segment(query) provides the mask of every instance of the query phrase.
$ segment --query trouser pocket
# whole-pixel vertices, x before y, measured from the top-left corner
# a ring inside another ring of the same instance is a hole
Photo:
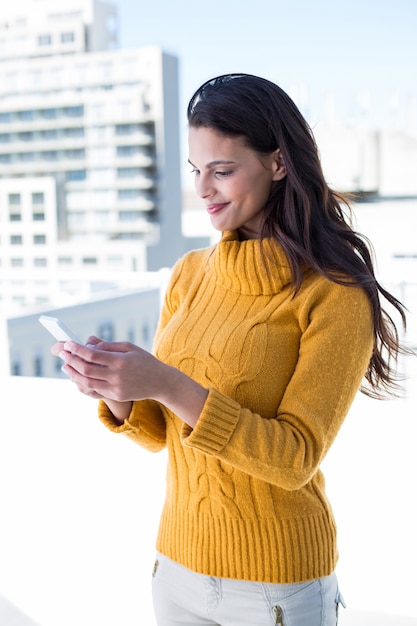
[[[339,613],[339,609],[340,605],[344,608],[346,608],[346,605],[343,597],[339,590],[338,590],[336,598],[336,626],[338,623]]]

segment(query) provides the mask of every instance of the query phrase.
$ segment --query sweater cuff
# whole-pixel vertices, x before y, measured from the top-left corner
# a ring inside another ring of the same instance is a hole
[[[98,407],[98,416],[102,423],[111,431],[117,433],[122,433],[132,429],[127,419],[122,424],[115,418],[106,404],[103,400],[100,400]]]
[[[181,433],[181,441],[184,446],[193,448],[210,455],[216,455],[227,445],[234,432],[239,419],[241,408],[238,403],[215,389],[209,389],[209,393],[202,412],[194,429],[184,423]]]

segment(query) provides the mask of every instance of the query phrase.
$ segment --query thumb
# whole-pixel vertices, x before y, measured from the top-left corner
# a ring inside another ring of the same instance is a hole
[[[95,336],[89,336],[86,341],[84,345],[87,347],[96,347],[98,344],[103,342],[102,340]]]

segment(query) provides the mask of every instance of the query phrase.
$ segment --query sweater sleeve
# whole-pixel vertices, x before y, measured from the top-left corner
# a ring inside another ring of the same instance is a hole
[[[373,344],[373,330],[370,302],[361,288],[342,286],[323,279],[304,299],[298,313],[301,337],[297,364],[280,402],[275,419],[267,419],[242,406],[216,389],[211,389],[199,420],[193,431],[185,424],[182,430],[182,444],[217,458],[246,473],[287,490],[297,490],[312,478],[332,443],[358,390],[369,363]]]
[[[149,400],[145,400],[138,402],[134,402],[128,419],[121,425],[114,417],[104,401],[100,401],[98,411],[99,418],[108,429],[115,433],[120,433],[131,439],[139,445],[152,452],[157,452],[161,450],[165,447],[165,420],[161,406],[156,402]]]

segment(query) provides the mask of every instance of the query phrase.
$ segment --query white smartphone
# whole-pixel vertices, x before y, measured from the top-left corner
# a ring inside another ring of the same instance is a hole
[[[60,320],[58,318],[44,315],[39,316],[39,322],[54,336],[57,341],[74,341],[80,344],[83,344],[78,337]]]

